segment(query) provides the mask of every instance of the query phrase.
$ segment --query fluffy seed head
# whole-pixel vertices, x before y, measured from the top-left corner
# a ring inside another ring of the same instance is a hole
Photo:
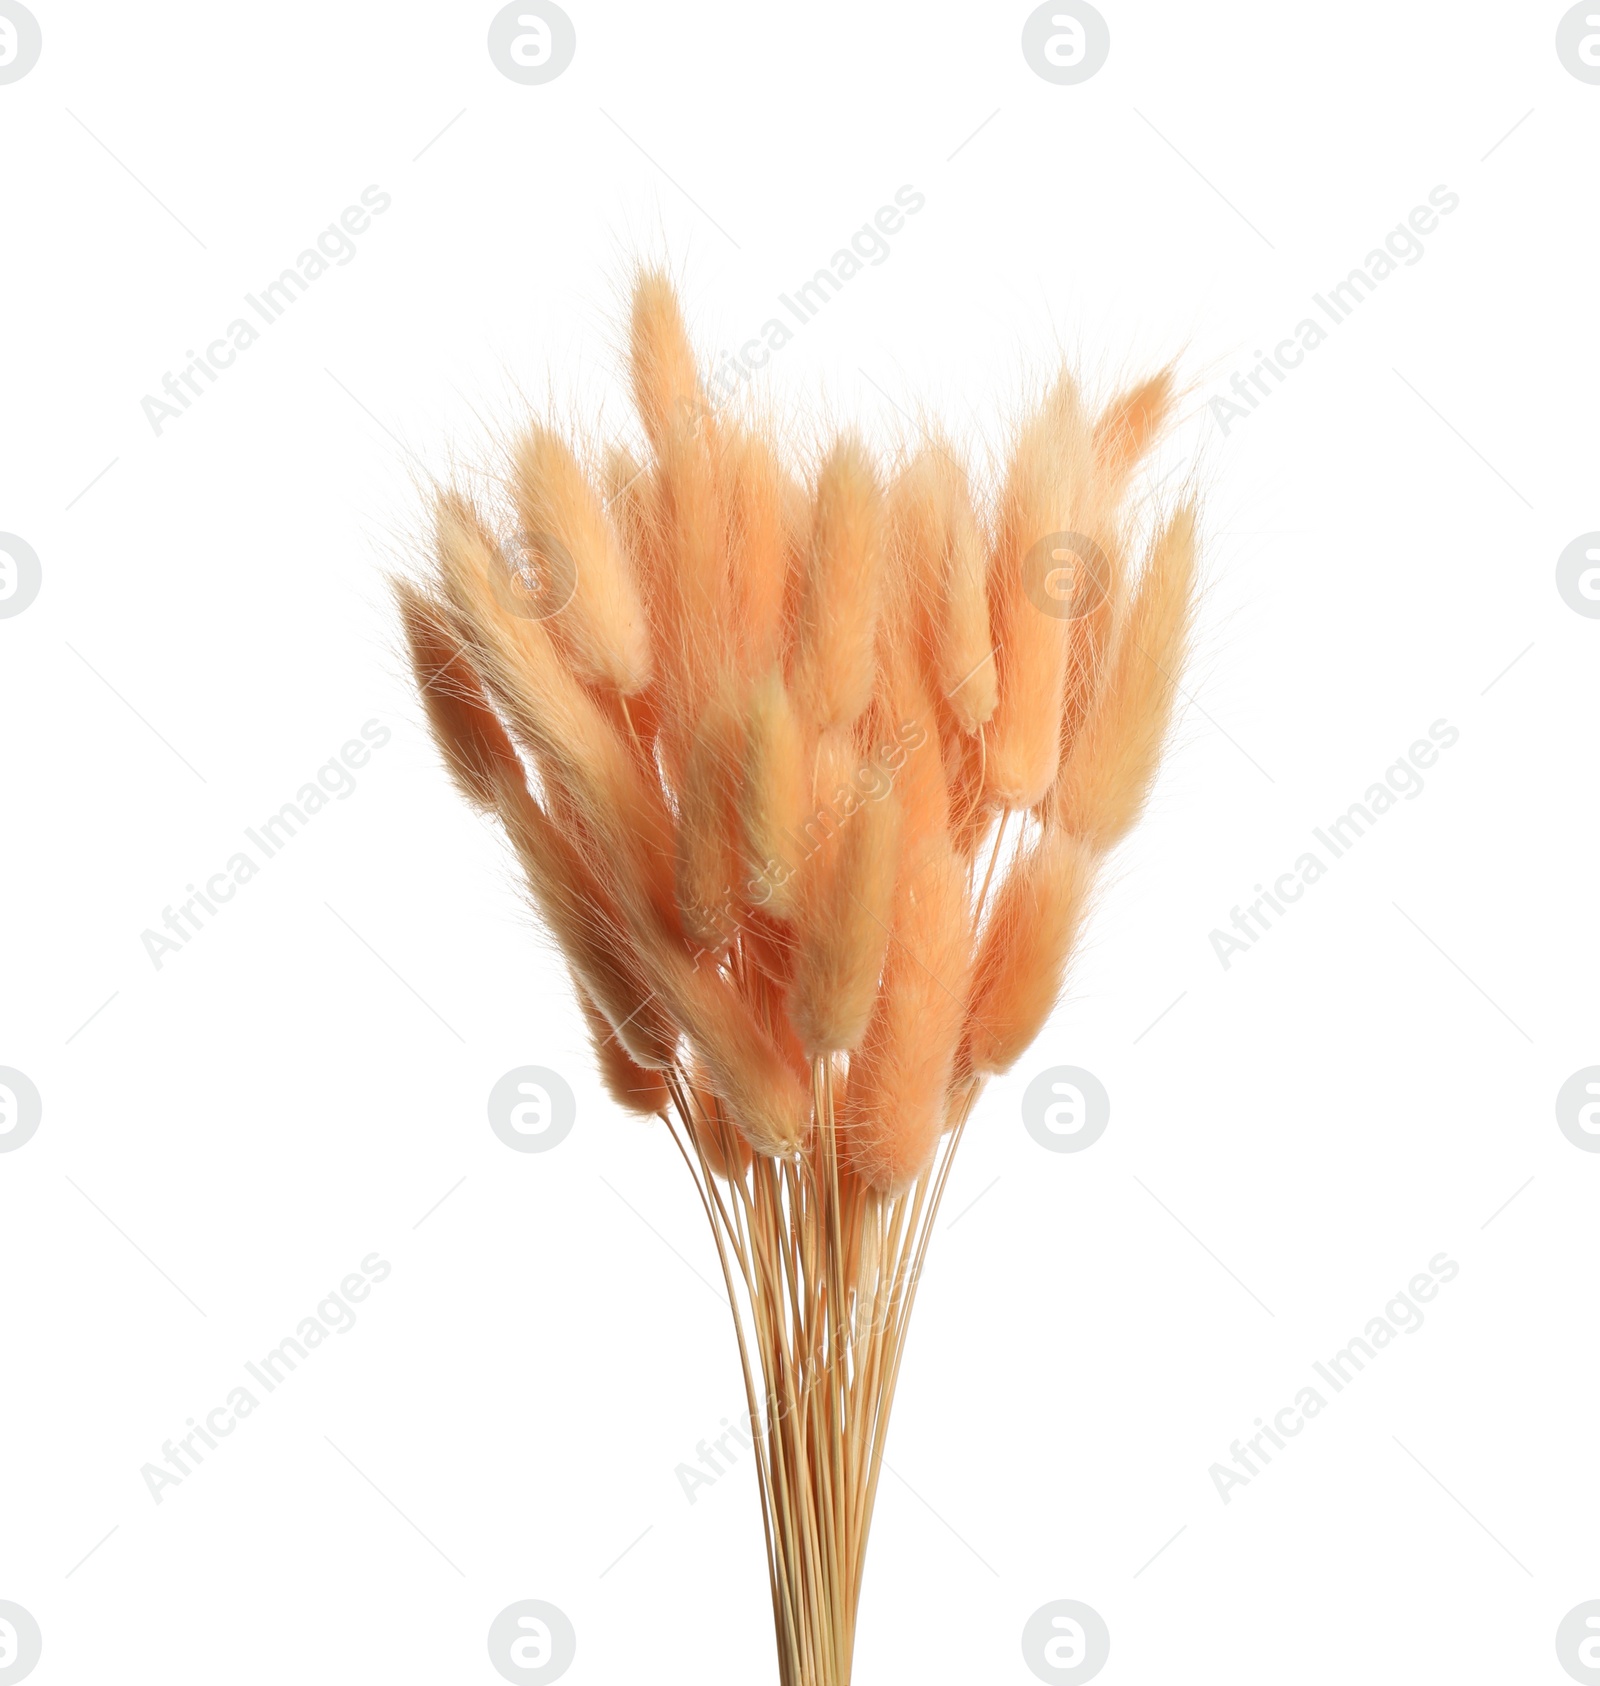
[[[793,546],[785,506],[790,493],[783,470],[769,444],[759,437],[742,431],[727,439],[723,465],[738,655],[745,673],[764,673],[781,655]]]
[[[720,953],[734,937],[739,905],[739,881],[743,867],[735,796],[742,748],[739,737],[740,715],[730,682],[723,685],[707,707],[695,735],[681,784],[676,833],[676,885],[678,905],[686,933],[704,948]]]
[[[541,606],[578,672],[629,696],[639,692],[650,679],[651,655],[643,607],[632,563],[622,548],[593,487],[567,443],[546,427],[534,426],[521,435],[512,453],[512,479],[523,553],[536,556],[544,574]]]
[[[962,731],[973,732],[991,717],[997,700],[997,676],[990,631],[987,585],[988,560],[984,538],[972,504],[967,476],[948,444],[937,440],[910,460],[891,492],[889,521],[894,591],[908,600],[909,632],[925,662],[934,685]]]
[[[607,1018],[575,975],[574,987],[591,1039],[602,1082],[614,1102],[624,1110],[646,1117],[663,1113],[668,1105],[669,1093],[662,1071],[641,1066],[632,1059]]]
[[[679,302],[668,277],[658,269],[642,273],[635,284],[630,329],[630,369],[635,403],[651,443],[658,451],[672,432],[691,427],[708,411]]]
[[[928,1171],[941,1130],[967,1111],[981,1077],[1010,1065],[1043,1024],[1059,994],[1098,859],[1140,812],[1167,728],[1194,595],[1193,511],[1179,511],[1130,581],[1125,493],[1172,408],[1169,372],[1130,389],[1094,419],[1064,376],[1020,429],[997,489],[973,488],[950,441],[925,432],[887,479],[858,438],[837,439],[808,477],[768,428],[734,421],[706,401],[673,288],[656,272],[639,277],[629,329],[629,366],[645,447],[598,446],[531,424],[512,443],[498,493],[441,492],[434,507],[429,581],[396,588],[414,674],[444,764],[466,798],[504,826],[541,919],[567,959],[606,1084],[619,1105],[645,1115],[677,1107],[715,1176],[757,1179],[748,1158],[816,1153],[815,1110],[834,1101],[845,1206],[873,1211]],[[1037,548],[1062,536],[1105,559],[1100,574],[1057,591],[1067,566]],[[1002,811],[1022,808],[1025,842],[1012,859],[991,845]]]
[[[808,1056],[854,1048],[860,1042],[877,997],[879,977],[889,939],[899,855],[901,811],[892,793],[858,799],[856,810],[843,818],[837,844],[818,857],[818,870],[805,875],[798,935],[798,952],[789,1005],[790,1018]]]
[[[814,728],[823,731],[853,725],[871,698],[875,676],[874,653],[882,559],[881,500],[874,470],[860,444],[845,439],[831,453],[819,474],[811,549],[805,577],[792,681],[802,709]]]
[[[943,1129],[968,986],[972,938],[964,869],[953,853],[946,850],[930,859],[901,889],[882,990],[861,1050],[853,1059],[840,1128],[848,1162],[870,1187],[892,1193],[906,1186],[928,1167]]]
[[[1004,881],[983,938],[976,969],[969,1012],[967,1038],[971,1068],[979,1074],[1007,1070],[1036,1037],[1059,996],[1068,960],[1092,888],[1095,864],[1093,851],[1081,841],[1061,831],[1048,831],[1026,853]]]
[[[1107,677],[1063,763],[1052,806],[1061,824],[1104,851],[1128,832],[1143,808],[1165,740],[1189,636],[1195,589],[1194,509],[1179,509],[1156,541],[1136,589]]]
[[[1059,593],[1073,561],[1064,537],[1081,533],[1087,522],[1093,461],[1090,431],[1074,385],[1065,374],[1024,429],[1003,492],[989,573],[998,669],[998,699],[987,740],[987,788],[996,803],[1011,810],[1036,806],[1053,782],[1060,753],[1059,731],[1071,641],[1070,607]]]
[[[405,631],[414,678],[426,712],[433,738],[458,789],[474,807],[484,812],[495,812],[497,778],[503,775],[520,777],[520,764],[510,740],[484,694],[482,683],[466,656],[443,606],[406,581],[395,581],[394,588]]]
[[[1140,460],[1160,436],[1169,421],[1175,394],[1174,370],[1169,367],[1127,389],[1114,400],[1095,424],[1094,445],[1098,467],[1111,495],[1119,494]]]
[[[748,699],[743,776],[739,797],[753,901],[786,918],[795,911],[796,878],[801,864],[802,830],[808,814],[809,766],[804,733],[780,671],[774,666],[756,684]]]

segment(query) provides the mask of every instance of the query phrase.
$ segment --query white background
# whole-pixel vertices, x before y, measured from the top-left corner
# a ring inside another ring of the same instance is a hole
[[[1558,1681],[1556,1623],[1600,1588],[1594,1419],[1597,1160],[1557,1132],[1555,1091],[1599,1055],[1593,731],[1599,628],[1556,594],[1557,553],[1597,526],[1594,166],[1600,95],[1556,59],[1557,8],[1107,4],[1110,62],[1075,88],[1042,81],[1018,50],[1025,8],[571,6],[579,50],[558,81],[519,87],[488,60],[489,5],[133,7],[38,2],[44,55],[0,96],[6,220],[0,516],[43,560],[37,602],[0,626],[6,857],[0,1059],[38,1084],[43,1125],[0,1165],[0,1590],[41,1624],[40,1682],[491,1681],[486,1629],[513,1599],[554,1601],[579,1633],[572,1682],[775,1680],[749,1463],[687,1502],[674,1472],[739,1404],[736,1361],[701,1212],[661,1129],[619,1118],[600,1092],[559,964],[530,928],[504,848],[446,786],[407,691],[381,576],[418,524],[418,482],[534,404],[621,435],[617,300],[633,255],[669,259],[706,352],[744,340],[905,183],[928,204],[760,377],[802,441],[825,416],[854,417],[887,447],[923,404],[965,439],[992,441],[1065,347],[1099,376],[1183,355],[1187,453],[1208,486],[1207,597],[1188,703],[1149,817],[1119,857],[1065,1001],[1035,1050],[980,1103],[932,1251],[891,1439],[862,1610],[859,1682],[1027,1682],[1021,1627],[1049,1599],[1089,1602],[1113,1636],[1105,1682]],[[374,1249],[393,1265],[349,1332],[331,1339],[159,1507],[139,1472]],[[1226,1506],[1207,1473],[1442,1249],[1461,1267],[1426,1315]],[[154,434],[139,403],[374,182],[393,206],[183,417]],[[1258,945],[1224,971],[1208,937],[1442,717],[1461,741]],[[1461,205],[1257,413],[1222,433],[1206,404],[1442,183]],[[140,938],[372,718],[394,736],[330,806],[159,971]],[[1087,1153],[1047,1154],[1022,1130],[1017,1101],[1031,1075],[1055,1063],[1087,1066],[1111,1091],[1112,1126]],[[578,1093],[578,1127],[556,1152],[516,1155],[487,1126],[488,1088],[523,1063],[556,1067]]]

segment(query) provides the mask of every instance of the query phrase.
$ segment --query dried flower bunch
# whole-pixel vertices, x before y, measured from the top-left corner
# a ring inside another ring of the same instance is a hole
[[[1136,385],[1094,415],[1065,373],[1021,425],[999,484],[980,496],[951,441],[930,434],[889,468],[845,435],[802,477],[765,430],[708,406],[672,284],[645,272],[633,291],[629,373],[644,436],[643,461],[619,444],[600,456],[537,423],[511,442],[499,508],[452,489],[436,495],[429,580],[396,584],[418,686],[445,763],[463,795],[505,826],[540,916],[565,955],[608,1090],[622,1108],[664,1119],[692,1174],[719,1249],[744,1364],[783,1686],[846,1686],[874,1493],[916,1282],[953,1151],[985,1077],[1008,1068],[1037,1035],[1056,1001],[1100,861],[1138,818],[1162,750],[1189,631],[1195,571],[1195,510],[1187,503],[1138,543],[1130,488],[1173,403],[1169,373]]]

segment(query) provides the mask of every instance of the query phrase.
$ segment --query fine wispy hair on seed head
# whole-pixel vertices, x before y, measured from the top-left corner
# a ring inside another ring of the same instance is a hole
[[[702,1094],[759,1154],[802,1152],[836,1100],[846,1165],[886,1194],[915,1182],[976,1083],[1019,1057],[1055,1005],[1101,860],[1139,816],[1169,730],[1193,617],[1197,520],[1187,492],[1155,518],[1141,469],[1171,430],[1182,387],[1172,365],[1089,387],[1061,359],[1038,377],[1005,442],[973,450],[924,417],[884,455],[848,426],[797,444],[743,389],[712,380],[692,341],[679,284],[663,265],[636,265],[617,342],[638,425],[605,437],[549,404],[507,427],[491,471],[433,489],[426,577],[396,587],[418,691],[447,769],[466,798],[506,827],[541,917],[568,957],[608,1084],[632,1106]]]

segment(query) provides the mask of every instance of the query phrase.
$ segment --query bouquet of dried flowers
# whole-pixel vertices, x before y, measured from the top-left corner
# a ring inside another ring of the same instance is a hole
[[[1065,373],[1021,423],[997,485],[981,496],[954,442],[929,431],[890,468],[846,435],[801,475],[768,429],[708,405],[671,283],[645,272],[633,291],[629,370],[645,448],[592,451],[537,423],[512,440],[495,499],[437,492],[426,581],[396,583],[417,684],[444,761],[464,797],[505,827],[540,917],[564,954],[606,1086],[620,1107],[664,1120],[706,1210],[732,1303],[753,1433],[782,1686],[847,1686],[870,1522],[913,1300],[950,1163],[984,1082],[1028,1048],[1056,1002],[1101,859],[1137,819],[1161,754],[1188,637],[1195,580],[1195,508],[1181,503],[1140,539],[1130,486],[1173,405],[1169,372],[1132,386],[1095,415]]]

